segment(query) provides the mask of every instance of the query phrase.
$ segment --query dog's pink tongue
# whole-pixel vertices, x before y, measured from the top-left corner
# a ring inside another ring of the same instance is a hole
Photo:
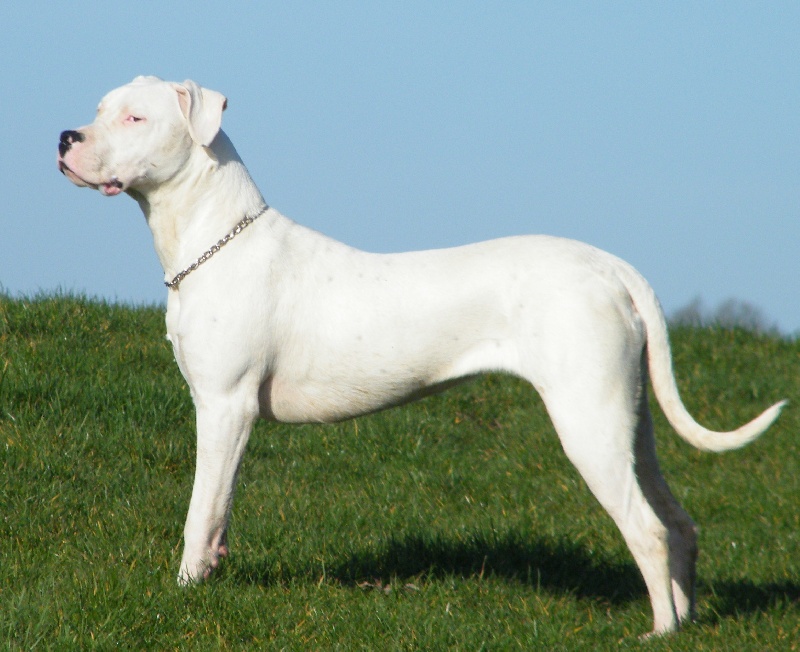
[[[121,188],[115,183],[105,183],[102,187],[102,191],[104,195],[108,196],[112,196],[117,195],[121,192]]]

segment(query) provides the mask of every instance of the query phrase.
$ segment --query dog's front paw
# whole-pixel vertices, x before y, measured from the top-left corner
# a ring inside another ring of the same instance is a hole
[[[207,579],[219,565],[221,559],[227,557],[229,552],[224,532],[212,538],[212,544],[199,554],[191,554],[189,544],[185,548],[178,576],[178,584],[182,586],[198,583]]]

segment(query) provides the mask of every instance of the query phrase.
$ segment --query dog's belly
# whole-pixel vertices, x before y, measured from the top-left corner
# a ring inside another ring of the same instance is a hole
[[[262,418],[285,422],[334,422],[396,406],[442,391],[484,372],[495,371],[518,373],[517,365],[518,355],[515,344],[509,340],[484,340],[465,350],[437,360],[437,365],[409,364],[390,365],[367,372],[354,365],[339,369],[335,372],[301,380],[286,374],[275,373],[263,383],[259,392],[259,402]]]
[[[464,378],[456,379],[432,385],[422,385],[403,387],[382,387],[377,383],[371,387],[351,385],[343,386],[295,385],[284,383],[273,377],[262,386],[259,397],[262,417],[270,420],[293,423],[330,423],[374,412],[418,399],[445,389],[464,380]]]

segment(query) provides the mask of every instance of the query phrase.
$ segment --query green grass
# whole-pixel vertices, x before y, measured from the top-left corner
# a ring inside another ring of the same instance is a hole
[[[183,523],[193,477],[194,423],[190,398],[165,340],[162,310],[113,306],[66,296],[16,300],[0,296],[0,639],[8,649],[121,649],[562,650],[800,650],[800,342],[737,331],[678,329],[672,335],[676,369],[685,402],[701,422],[716,428],[735,427],[781,397],[793,400],[775,427],[749,448],[724,455],[702,454],[680,441],[655,408],[660,458],[674,492],[701,527],[698,622],[674,637],[642,643],[636,638],[651,627],[650,608],[642,581],[617,531],[564,457],[540,400],[524,382],[494,375],[406,407],[333,426],[257,425],[244,460],[230,532],[231,555],[212,582],[185,590],[176,586]]]

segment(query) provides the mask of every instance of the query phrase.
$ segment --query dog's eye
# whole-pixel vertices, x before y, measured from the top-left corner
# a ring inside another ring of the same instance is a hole
[[[131,123],[135,123],[142,122],[145,120],[144,118],[132,115],[128,115],[125,119],[125,122]]]

